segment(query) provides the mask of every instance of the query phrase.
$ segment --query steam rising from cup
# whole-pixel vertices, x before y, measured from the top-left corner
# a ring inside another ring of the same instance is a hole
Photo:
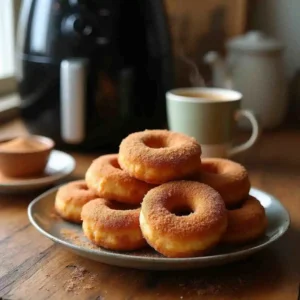
[[[178,50],[179,56],[191,69],[189,76],[189,78],[190,82],[193,87],[206,87],[205,82],[203,78],[198,69],[197,65],[189,58],[185,55],[183,50],[181,49],[179,51]]]

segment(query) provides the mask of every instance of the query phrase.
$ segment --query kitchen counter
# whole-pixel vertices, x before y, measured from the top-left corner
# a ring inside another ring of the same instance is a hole
[[[206,269],[173,272],[144,271],[114,267],[92,261],[78,256],[62,248],[40,234],[29,222],[27,215],[27,206],[35,195],[24,195],[20,196],[0,195],[0,299],[38,299],[70,299],[119,300],[162,299],[166,300],[177,299],[251,299],[294,300],[299,299],[300,263],[300,131],[292,130],[264,133],[256,146],[247,153],[236,158],[248,167],[252,185],[278,197],[290,213],[292,222],[290,229],[283,237],[268,248],[245,260],[234,264]],[[82,177],[95,155],[72,153],[78,163],[73,177]],[[0,137],[24,132],[24,128],[19,121],[14,121],[0,128]]]

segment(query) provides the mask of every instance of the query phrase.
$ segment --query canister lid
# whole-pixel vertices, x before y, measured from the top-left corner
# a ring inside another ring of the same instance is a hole
[[[250,31],[244,35],[238,36],[232,39],[231,39],[227,42],[227,46],[228,48],[233,50],[252,51],[275,51],[282,50],[283,48],[283,44],[277,40],[273,38],[268,36],[262,32],[258,31]]]

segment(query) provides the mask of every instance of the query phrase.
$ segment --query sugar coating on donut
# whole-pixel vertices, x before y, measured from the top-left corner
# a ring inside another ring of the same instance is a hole
[[[229,244],[239,244],[251,242],[257,239],[262,236],[265,232],[267,225],[267,219],[264,208],[258,200],[252,196],[248,196],[247,200],[240,206],[242,207],[232,210],[228,210],[228,226],[226,231],[222,238],[222,241]]]
[[[77,180],[64,185],[59,188],[55,198],[55,209],[60,216],[65,219],[72,222],[81,223],[81,211],[83,206],[88,202],[98,197],[96,195],[93,191],[89,190],[84,180]]]
[[[121,169],[118,163],[118,154],[110,154],[108,155],[104,155],[94,160],[88,169],[85,177],[88,187],[96,193],[100,197],[108,199],[115,200],[126,203],[139,204],[142,200],[144,196],[154,185],[149,184],[141,181],[130,176],[128,173]]]
[[[250,188],[250,183],[247,170],[242,165],[227,159],[217,158],[202,158],[198,173],[193,179],[211,186],[218,191],[221,195],[227,207],[231,207],[242,203],[245,198],[247,198]]]
[[[149,244],[159,252],[170,257],[184,257],[200,255],[215,245],[219,241],[227,226],[227,215],[224,203],[220,195],[210,187],[200,183],[188,181],[180,181],[167,183],[155,188],[147,193],[142,204],[142,209],[140,217],[140,222],[142,231]],[[193,212],[186,216],[178,216],[172,212],[187,206]]]
[[[81,217],[83,221],[83,229],[86,236],[95,244],[102,247],[113,250],[135,250],[145,246],[146,242],[142,235],[139,224],[140,207],[129,207],[124,204],[99,198],[88,203],[83,207]]]
[[[178,133],[165,130],[148,130],[131,134],[122,141],[120,145],[119,156],[119,160],[120,166],[128,172],[132,176],[144,181],[158,184],[177,179],[183,179],[184,177],[193,173],[197,170],[197,166],[200,162],[201,148],[194,138]]]

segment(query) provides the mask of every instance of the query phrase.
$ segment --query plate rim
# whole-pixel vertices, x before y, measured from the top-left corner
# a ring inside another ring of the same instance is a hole
[[[198,257],[177,258],[157,257],[150,257],[119,253],[101,251],[94,249],[90,249],[70,243],[72,242],[65,241],[49,233],[39,226],[35,220],[32,212],[34,205],[42,199],[58,190],[59,186],[56,186],[43,193],[37,197],[29,204],[27,212],[30,223],[42,234],[53,241],[70,249],[76,252],[84,252],[89,254],[107,258],[113,258],[121,260],[128,260],[136,262],[149,262],[157,264],[163,263],[174,264],[180,264],[184,262],[210,262],[211,260],[218,261],[225,259],[250,255],[261,250],[277,240],[286,233],[290,226],[291,220],[289,212],[281,202],[274,196],[255,187],[251,187],[251,190],[260,192],[271,198],[271,199],[279,204],[285,213],[287,218],[283,225],[283,230],[271,237],[268,241],[250,248],[244,249],[229,253],[206,256]]]
[[[66,155],[70,159],[70,163],[69,166],[67,166],[66,170],[57,174],[52,175],[40,178],[32,179],[17,180],[12,182],[4,183],[0,183],[0,190],[3,189],[7,188],[8,189],[16,187],[25,187],[36,186],[51,183],[56,181],[67,176],[73,172],[76,166],[76,162],[74,158],[69,153],[54,149],[56,150],[52,150],[54,154],[54,155],[58,153]]]

